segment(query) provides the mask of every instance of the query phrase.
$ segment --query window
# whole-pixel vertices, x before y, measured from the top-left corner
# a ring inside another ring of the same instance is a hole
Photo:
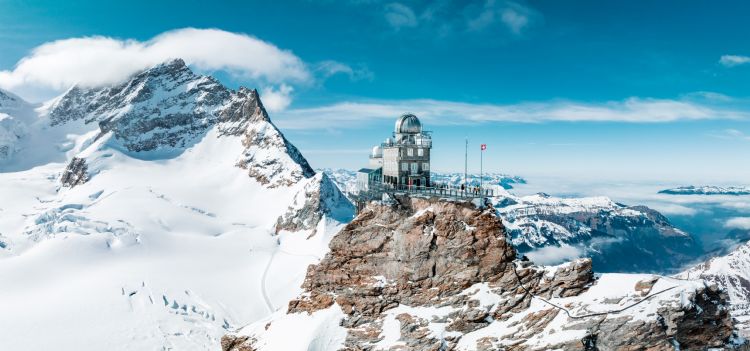
[[[422,157],[423,155],[424,157],[424,149],[420,148],[418,150],[418,156]]]
[[[413,150],[412,148],[408,148],[407,151],[407,155],[409,156],[413,156]]]
[[[422,170],[425,171],[429,171],[429,163],[426,162],[422,164]]]
[[[417,174],[418,172],[418,163],[414,162],[416,163],[411,163],[411,173],[413,174]]]
[[[402,164],[401,170],[404,171],[408,171],[408,163],[405,162],[403,163]]]

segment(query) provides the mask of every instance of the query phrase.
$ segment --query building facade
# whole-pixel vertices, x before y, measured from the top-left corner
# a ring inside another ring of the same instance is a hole
[[[431,183],[430,178],[430,154],[432,145],[431,134],[423,130],[420,120],[414,114],[406,113],[397,119],[392,137],[388,138],[379,146],[374,147],[370,156],[369,171],[380,170],[376,173],[381,183],[393,185],[403,185],[423,187],[429,187]]]

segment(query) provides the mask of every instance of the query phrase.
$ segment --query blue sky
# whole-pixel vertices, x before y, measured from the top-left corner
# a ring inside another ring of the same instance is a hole
[[[73,58],[94,41],[71,42],[72,38],[106,37],[124,46],[141,45],[131,54],[150,56],[143,64],[159,58],[154,47],[166,42],[165,32],[184,39],[159,46],[174,50],[174,55],[195,55],[186,60],[199,71],[216,75],[229,86],[257,86],[272,110],[272,117],[315,166],[357,168],[365,163],[367,149],[388,136],[399,111],[416,112],[435,136],[433,170],[461,170],[465,136],[472,142],[472,168],[478,168],[478,143],[488,143],[485,169],[517,174],[606,179],[638,178],[682,182],[740,182],[750,178],[750,95],[750,34],[745,23],[750,4],[742,1],[532,1],[317,1],[217,2],[181,1],[73,2],[0,0],[0,86],[36,101],[58,94],[71,79],[53,72],[34,75],[19,69],[24,58],[30,68],[45,71],[38,47],[62,40],[66,45],[47,46],[48,50],[67,50],[60,60]],[[91,72],[89,84],[96,85],[101,77],[122,72],[97,72],[99,64],[87,66],[83,72]],[[117,48],[95,53],[96,60],[116,62],[112,55],[124,56]],[[183,28],[216,29],[221,31],[208,39],[199,32],[185,32]],[[257,49],[256,40],[269,46]]]

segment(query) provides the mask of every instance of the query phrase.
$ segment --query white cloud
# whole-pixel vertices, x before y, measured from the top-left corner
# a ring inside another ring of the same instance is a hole
[[[504,10],[501,17],[502,21],[512,32],[516,34],[520,34],[523,29],[528,25],[529,19],[527,15],[520,13],[515,9],[509,8]]]
[[[166,32],[147,41],[125,40],[99,36],[66,39],[46,43],[36,48],[26,57],[20,60],[13,70],[0,71],[0,87],[29,95],[40,89],[63,90],[74,84],[85,86],[100,86],[120,82],[138,71],[173,58],[181,58],[194,67],[206,71],[223,70],[243,79],[250,79],[273,84],[310,81],[312,77],[305,63],[290,51],[281,49],[272,44],[251,36],[214,29],[185,28]]]
[[[651,208],[665,215],[676,215],[693,216],[699,212],[693,208],[677,204],[671,203],[658,203],[650,205]]]
[[[282,83],[279,88],[268,87],[262,90],[260,94],[265,108],[270,112],[276,112],[285,110],[290,105],[292,101],[291,95],[294,89],[290,86]]]
[[[736,66],[750,63],[750,57],[746,56],[736,55],[724,55],[720,57],[719,63],[727,67],[732,67]]]
[[[417,27],[417,18],[413,10],[409,7],[400,3],[391,3],[386,5],[385,10],[385,18],[388,23],[394,28],[398,30],[403,27]]]
[[[532,261],[537,264],[546,265],[551,265],[558,264],[562,262],[581,257],[583,254],[583,250],[577,247],[563,244],[562,246],[548,246],[526,253],[526,256]]]
[[[712,133],[711,135],[718,138],[724,139],[735,140],[739,140],[750,141],[750,136],[739,130],[735,129],[726,129],[716,133]]]
[[[478,31],[483,30],[492,26],[496,23],[500,23],[514,34],[519,35],[530,25],[532,16],[537,15],[534,11],[517,3],[508,1],[503,1],[487,0],[484,5],[482,11],[476,16],[467,21],[467,28],[471,31]]]
[[[374,74],[370,70],[363,66],[355,69],[348,65],[335,61],[327,60],[316,64],[316,70],[325,78],[338,74],[344,74],[354,81],[361,80],[371,80],[374,78]]]
[[[738,229],[746,229],[750,230],[750,217],[737,217],[729,219],[725,224],[726,229],[727,228]]]
[[[711,104],[703,104],[690,100],[677,100],[642,98],[630,98],[625,100],[600,103],[583,103],[567,101],[557,101],[513,104],[508,105],[480,104],[424,99],[414,100],[343,102],[321,107],[288,110],[275,118],[280,125],[292,129],[309,129],[357,127],[367,122],[384,119],[389,120],[406,111],[415,113],[430,124],[450,125],[455,124],[501,122],[537,123],[546,121],[597,122],[660,123],[687,120],[732,119],[750,119],[750,111],[721,107]]]

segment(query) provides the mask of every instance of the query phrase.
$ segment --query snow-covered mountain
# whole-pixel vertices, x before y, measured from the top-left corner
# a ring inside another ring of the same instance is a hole
[[[541,194],[520,197],[507,193],[495,200],[495,205],[514,244],[522,254],[527,254],[541,262],[554,263],[577,257],[592,257],[596,271],[611,272],[657,272],[675,270],[701,254],[701,248],[690,235],[672,226],[666,217],[656,211],[643,206],[628,206],[616,203],[606,197],[574,198],[562,198]]]
[[[713,258],[701,264],[695,266],[677,275],[679,277],[685,279],[702,279],[718,285],[728,293],[730,304],[730,312],[736,320],[736,329],[740,331],[742,337],[746,338],[750,337],[750,243],[746,243],[741,245],[727,255]]]
[[[725,187],[719,186],[685,186],[681,187],[672,188],[659,191],[658,193],[676,195],[733,195],[737,196],[742,195],[750,195],[750,187],[740,186],[729,186]]]
[[[169,349],[188,350],[216,350],[220,336],[235,328],[265,318],[298,294],[308,265],[326,253],[330,237],[351,218],[354,208],[325,174],[316,174],[299,152],[272,123],[254,89],[230,90],[211,77],[195,74],[179,59],[143,71],[120,85],[96,89],[73,88],[50,102],[33,106],[9,94],[3,94],[0,127],[5,152],[0,165],[0,317],[0,349],[7,350],[135,350]]]

